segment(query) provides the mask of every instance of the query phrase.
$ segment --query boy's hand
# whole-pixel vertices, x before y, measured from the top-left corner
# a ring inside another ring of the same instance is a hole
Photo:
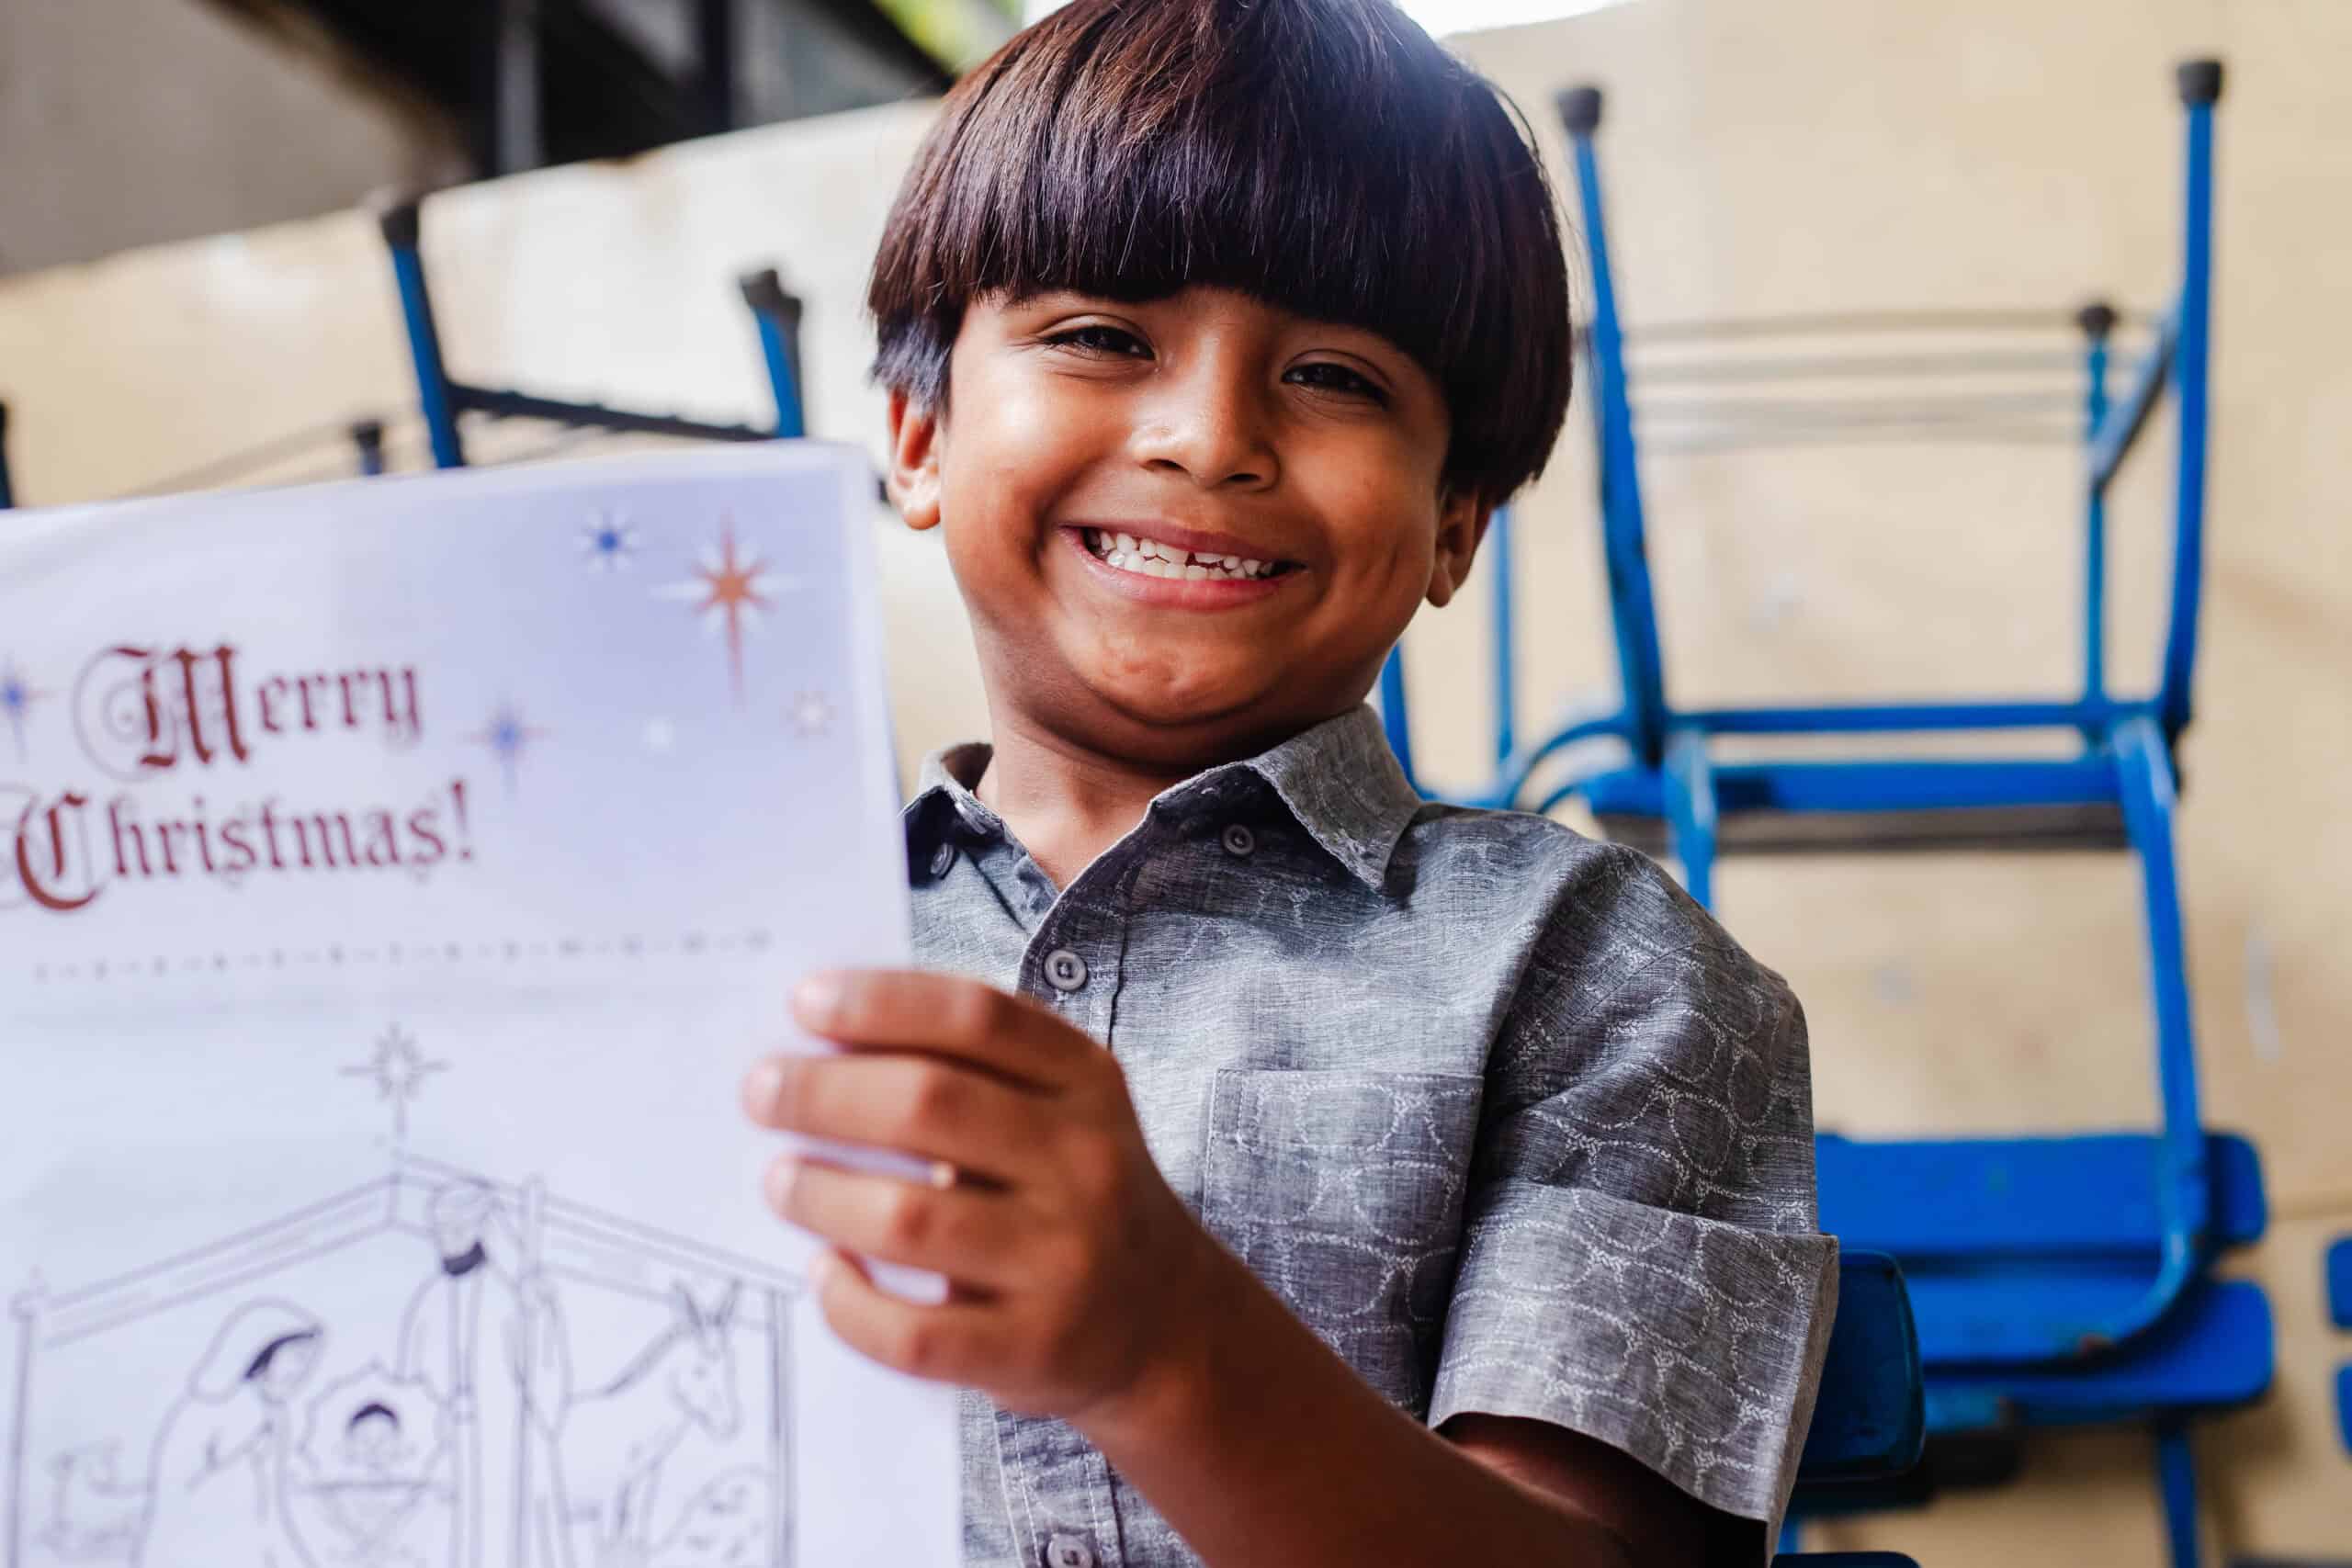
[[[770,1168],[768,1200],[781,1216],[854,1254],[938,1272],[952,1283],[945,1303],[918,1306],[883,1292],[850,1259],[833,1254],[819,1272],[820,1303],[833,1329],[855,1349],[909,1374],[976,1387],[1012,1409],[1087,1423],[1148,1405],[1159,1387],[1178,1388],[1204,1353],[1204,1295],[1229,1259],[1166,1184],[1148,1155],[1118,1066],[1106,1049],[1041,1007],[970,980],[918,972],[850,971],[814,976],[794,994],[794,1013],[803,1027],[846,1048],[838,1056],[782,1055],[759,1063],[744,1080],[745,1109],[760,1124],[826,1139],[893,1149],[937,1163],[931,1184],[788,1155]]]

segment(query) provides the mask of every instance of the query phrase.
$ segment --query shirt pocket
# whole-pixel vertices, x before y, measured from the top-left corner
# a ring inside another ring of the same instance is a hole
[[[1426,1413],[1460,1239],[1464,1190],[1484,1085],[1478,1077],[1449,1074],[1226,1068],[1214,1077],[1203,1167],[1203,1223],[1368,1382],[1417,1416]]]

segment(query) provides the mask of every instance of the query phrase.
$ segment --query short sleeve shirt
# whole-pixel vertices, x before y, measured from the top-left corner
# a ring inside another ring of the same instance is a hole
[[[989,752],[967,745],[931,758],[906,816],[918,958],[1044,1002],[1115,1054],[1156,1163],[1199,1219],[1376,1390],[1432,1427],[1469,1411],[1544,1420],[1612,1445],[1717,1509],[1776,1527],[1793,1479],[1836,1302],[1836,1242],[1818,1234],[1806,1036],[1795,998],[1643,856],[1539,817],[1424,803],[1396,766],[1373,710],[1359,707],[1252,759],[1211,769],[1159,795],[1139,825],[1059,890],[973,792]],[[974,1568],[1182,1568],[1200,1561],[1147,1500],[1067,1423],[1007,1412],[964,1395],[965,1561]]]

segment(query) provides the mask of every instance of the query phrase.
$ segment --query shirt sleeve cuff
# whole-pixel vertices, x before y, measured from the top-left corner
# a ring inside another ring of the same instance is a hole
[[[1765,1523],[1768,1555],[1792,1486],[1836,1307],[1838,1242],[1826,1235],[1770,1233],[1575,1189],[1506,1179],[1476,1194],[1449,1309],[1429,1424],[1470,1412],[1542,1420],[1610,1444],[1713,1508]]]

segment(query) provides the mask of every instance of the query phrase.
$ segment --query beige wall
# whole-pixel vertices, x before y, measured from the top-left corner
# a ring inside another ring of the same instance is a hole
[[[1995,0],[1892,6],[1874,0],[1642,0],[1570,22],[1462,40],[1530,108],[1551,148],[1550,92],[1587,77],[1612,89],[1602,149],[1629,321],[1910,305],[2067,306],[2096,289],[2154,305],[2174,274],[2179,152],[2170,63],[2193,51],[2224,54],[2210,590],[2199,722],[2188,743],[2182,846],[2210,1119],[2256,1135],[2270,1173],[2274,1232],[2243,1264],[2269,1284],[2280,1328],[2278,1396],[2202,1436],[2218,1542],[2234,1552],[2352,1554],[2352,1466],[2332,1438],[2325,1375],[2352,1348],[2320,1319],[2319,1246],[2352,1225],[2351,1070],[2339,1053],[2352,968],[2335,961],[2352,830],[2331,802],[2352,758],[2352,589],[2339,434],[2352,420],[2341,279],[2352,269],[2351,7],[2334,0]],[[763,382],[731,276],[771,259],[808,300],[815,430],[871,443],[879,428],[856,304],[864,263],[926,110],[913,105],[724,138],[616,168],[572,168],[448,195],[427,209],[446,340],[459,373],[739,418],[763,412]],[[1880,693],[2063,692],[2074,677],[2076,508],[2064,454],[1867,450],[1652,461],[1645,469],[1675,691],[1686,701]],[[2134,880],[2120,860],[1734,863],[1719,900],[1732,928],[1795,981],[1813,1016],[1823,1124],[1862,1132],[2130,1125],[2153,1113]],[[390,283],[369,225],[356,215],[151,253],[0,285],[0,394],[15,403],[20,488],[50,502],[115,494],[315,422],[404,405],[411,397]],[[1915,1517],[1838,1528],[1837,1543],[1903,1545],[1928,1562],[2154,1562],[2159,1536],[2142,1442],[2126,1434],[2044,1444],[2025,1483]],[[1525,724],[1609,681],[1582,421],[1521,513]],[[971,658],[934,546],[886,531],[900,735],[910,752],[973,728]],[[1468,777],[1486,729],[1480,592],[1413,634],[1430,771]],[[2166,517],[2160,427],[2116,504],[2119,679],[2151,671]],[[341,462],[332,446],[281,465],[281,478]]]

